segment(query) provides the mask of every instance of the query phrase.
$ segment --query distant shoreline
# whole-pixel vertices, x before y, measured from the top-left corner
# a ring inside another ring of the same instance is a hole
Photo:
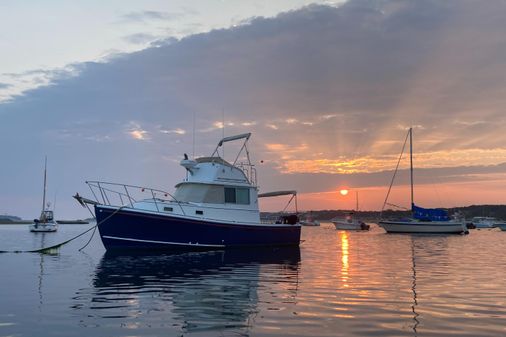
[[[18,220],[14,221],[10,220],[2,220],[4,219],[0,220],[0,225],[21,225],[32,224],[34,220]],[[58,225],[59,224],[89,224],[90,222],[86,220],[57,220]]]

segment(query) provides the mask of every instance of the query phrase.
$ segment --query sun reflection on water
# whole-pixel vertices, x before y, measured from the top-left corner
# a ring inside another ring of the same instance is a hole
[[[338,233],[341,243],[341,280],[343,284],[344,287],[348,287],[349,269],[349,244],[348,233],[345,231],[340,231],[339,234]]]

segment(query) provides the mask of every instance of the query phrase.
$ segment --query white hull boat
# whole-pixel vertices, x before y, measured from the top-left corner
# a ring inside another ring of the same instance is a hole
[[[320,222],[318,220],[314,219],[311,211],[306,214],[305,218],[300,220],[299,223],[300,225],[305,226],[320,226]]]
[[[330,221],[334,224],[336,230],[369,230],[370,226],[362,221],[358,219],[353,218],[352,213],[348,214],[343,218],[335,218]]]
[[[45,208],[49,206],[46,204],[46,186],[47,178],[46,180],[47,173],[46,175],[47,169],[47,158],[45,159],[44,178],[44,184],[43,195],[42,210],[39,219],[34,219],[33,223],[29,225],[29,230],[32,232],[53,232],[57,231],[58,227],[57,223],[54,219],[54,212]]]
[[[305,226],[320,226],[320,222],[316,220],[301,220],[299,223],[300,225]]]
[[[458,234],[466,232],[467,228],[465,222],[441,221],[420,221],[412,220],[410,221],[380,221],[379,224],[382,227],[389,233],[422,233],[445,234]]]
[[[396,220],[380,220],[377,224],[381,227],[388,233],[413,233],[454,234],[469,234],[465,219],[452,219],[448,216],[448,212],[443,209],[437,209],[423,208],[415,205],[414,201],[413,176],[413,156],[412,133],[412,129],[410,128],[407,135],[399,161],[401,157],[409,135],[410,145],[410,171],[411,193],[411,204],[412,218]],[[388,198],[397,171],[396,167],[383,207],[382,211],[387,204]]]
[[[497,225],[501,223],[502,221],[495,219],[497,218],[489,217],[474,217],[471,221],[472,225],[473,225],[478,229],[494,228]]]
[[[58,224],[53,220],[54,221],[44,222],[33,222],[35,223],[29,225],[29,228],[31,232],[53,232],[57,231],[58,227]]]

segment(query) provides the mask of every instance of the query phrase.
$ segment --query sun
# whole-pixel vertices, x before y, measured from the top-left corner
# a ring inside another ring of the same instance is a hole
[[[346,196],[347,195],[349,191],[346,189],[342,189],[339,191],[341,195]]]

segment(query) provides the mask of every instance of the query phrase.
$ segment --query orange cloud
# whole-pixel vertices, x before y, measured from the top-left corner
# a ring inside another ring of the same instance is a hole
[[[342,174],[371,173],[394,169],[398,159],[398,155],[383,155],[381,156],[364,156],[357,158],[346,158],[342,157],[334,159],[330,158],[314,159],[310,158],[304,159],[290,159],[294,156],[289,156],[288,160],[279,163],[279,167],[282,173],[337,173]],[[494,149],[472,149],[441,151],[418,153],[414,155],[414,164],[416,168],[431,168],[452,167],[480,165],[496,165],[506,161],[506,149],[502,148]],[[295,153],[301,156],[309,157],[314,154],[307,151],[310,148],[305,144],[295,147],[291,147],[284,144],[265,144],[268,150],[274,152],[278,152],[280,158]],[[408,160],[408,154],[404,154],[401,166],[405,168],[409,165]]]

